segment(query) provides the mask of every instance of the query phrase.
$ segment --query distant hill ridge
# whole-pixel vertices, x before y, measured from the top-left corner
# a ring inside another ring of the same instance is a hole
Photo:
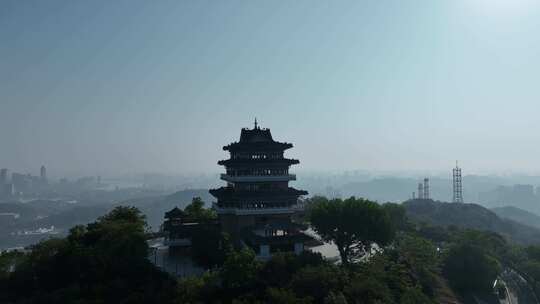
[[[540,228],[540,216],[525,210],[516,207],[510,206],[503,207],[499,207],[490,209],[496,213],[499,217],[512,220],[532,227]]]
[[[522,224],[511,219],[503,218],[499,217],[495,212],[476,204],[456,203],[448,203],[430,200],[423,200],[418,199],[407,201],[403,203],[409,218],[414,221],[428,223],[432,225],[445,226],[449,226],[453,225],[462,228],[468,228],[495,232],[500,234],[517,243],[526,245],[531,244],[540,244],[540,229]]]
[[[3,216],[0,220],[0,235],[4,234],[8,234],[14,230],[35,229],[42,227],[54,226],[61,229],[68,229],[75,225],[88,223],[94,221],[100,216],[105,214],[116,206],[121,205],[128,205],[137,207],[146,215],[148,223],[154,230],[158,229],[163,220],[164,213],[176,206],[183,208],[190,203],[193,197],[200,197],[209,205],[212,201],[207,189],[193,189],[180,191],[167,195],[145,197],[130,199],[115,204],[104,203],[89,205],[69,204],[63,201],[41,200],[37,200],[24,203],[15,201],[11,202],[0,203],[0,213],[13,213],[18,215],[18,219],[10,216]]]
[[[158,230],[164,219],[165,212],[170,210],[177,206],[182,209],[191,202],[193,197],[201,197],[204,202],[210,207],[212,198],[207,189],[189,189],[176,192],[169,195],[147,198],[140,198],[124,201],[119,204],[124,205],[128,205],[137,207],[146,215],[148,224],[154,231]]]

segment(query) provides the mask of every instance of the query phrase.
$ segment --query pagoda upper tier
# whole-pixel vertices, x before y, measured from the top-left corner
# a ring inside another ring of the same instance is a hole
[[[224,150],[230,152],[230,158],[225,160],[218,161],[218,164],[230,168],[235,168],[239,169],[246,168],[263,168],[272,169],[287,168],[292,165],[299,164],[299,161],[295,159],[289,159],[284,157],[284,151],[294,146],[290,143],[286,143],[274,141],[269,129],[261,129],[257,125],[252,129],[242,128],[239,142],[235,142],[223,147]]]
[[[210,193],[218,199],[218,207],[230,207],[235,204],[245,206],[271,207],[283,205],[288,206],[296,204],[298,196],[307,195],[306,191],[294,189],[287,184],[291,181],[296,180],[296,175],[289,173],[289,167],[300,162],[295,159],[288,159],[284,157],[284,150],[293,146],[289,143],[282,143],[274,141],[269,129],[262,129],[255,123],[254,129],[241,129],[240,141],[224,147],[224,149],[230,151],[230,159],[222,160],[217,163],[226,167],[226,173],[221,174],[221,179],[227,182],[226,187],[210,190]]]
[[[280,151],[282,152],[293,147],[291,143],[278,142],[273,140],[270,130],[266,128],[262,129],[257,126],[253,129],[243,128],[241,131],[240,140],[239,142],[235,142],[223,147],[223,150],[228,151],[232,153],[238,151],[258,151],[262,150],[267,151]]]

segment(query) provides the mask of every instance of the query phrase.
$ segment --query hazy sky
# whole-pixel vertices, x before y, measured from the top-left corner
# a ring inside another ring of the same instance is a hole
[[[0,167],[37,174],[40,164],[46,164],[51,174],[115,174],[141,172],[219,172],[216,161],[227,157],[220,147],[238,139],[240,128],[251,126],[255,115],[263,127],[270,127],[275,139],[295,143],[288,155],[301,160],[300,170],[358,169],[377,170],[446,170],[458,159],[467,172],[540,171],[540,2],[534,0],[282,1],[5,1],[0,1]]]

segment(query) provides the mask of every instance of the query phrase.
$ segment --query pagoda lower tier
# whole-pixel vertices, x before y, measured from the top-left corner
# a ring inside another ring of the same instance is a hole
[[[307,229],[306,226],[292,222],[287,218],[278,219],[255,225],[242,229],[240,233],[243,241],[246,245],[253,249],[259,258],[265,259],[269,258],[272,254],[279,252],[294,252],[298,254],[304,250],[304,243],[314,240],[311,236],[306,235],[303,231]]]

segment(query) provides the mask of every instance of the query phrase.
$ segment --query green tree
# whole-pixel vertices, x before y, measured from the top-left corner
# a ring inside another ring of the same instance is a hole
[[[223,286],[227,289],[243,289],[249,287],[255,283],[260,266],[260,263],[255,258],[255,253],[251,250],[247,248],[238,251],[234,251],[230,252],[226,259],[222,268],[221,269],[221,277],[223,281]]]
[[[274,287],[286,287],[289,283],[293,275],[301,269],[307,266],[319,266],[326,265],[327,263],[320,254],[308,251],[304,251],[299,255],[292,253],[275,253],[270,260],[265,263],[259,273],[259,275],[267,285]]]
[[[481,248],[486,252],[496,258],[501,259],[506,256],[508,251],[509,247],[505,239],[499,234],[494,232],[473,230],[471,229],[467,229],[455,233],[455,238],[454,242],[460,244],[469,244]]]
[[[406,290],[406,291],[402,296],[400,300],[400,304],[432,304],[435,303],[420,290],[422,289],[416,288],[410,288]]]
[[[392,298],[392,291],[384,281],[375,278],[367,277],[361,276],[363,277],[357,277],[353,280],[352,280],[345,286],[344,293],[349,300],[353,303],[359,299],[361,299],[361,303],[371,304],[388,303],[395,303]]]
[[[393,226],[395,230],[400,231],[407,231],[412,230],[412,224],[408,220],[406,214],[406,209],[402,205],[394,203],[386,203],[382,205],[383,210],[387,213]]]
[[[443,273],[455,290],[462,293],[480,291],[487,291],[491,290],[493,283],[501,271],[501,267],[498,261],[493,257],[489,255],[480,247],[466,243],[457,244],[451,248],[444,262],[443,269]]]
[[[215,299],[219,298],[220,286],[220,272],[209,271],[200,276],[187,277],[179,280],[178,289],[179,296],[177,299],[179,303],[211,303],[215,301]]]
[[[319,303],[323,302],[325,298],[329,296],[330,292],[334,292],[339,291],[345,283],[345,277],[342,271],[334,266],[326,265],[324,266],[320,266],[314,267],[310,266],[303,268],[296,273],[293,277],[290,284],[293,291],[299,296],[304,298],[307,297],[311,297],[315,302]]]
[[[267,298],[265,303],[272,304],[308,304],[312,303],[311,297],[303,298],[299,298],[292,290],[283,288],[269,288],[266,290]]]
[[[6,290],[0,291],[0,302],[15,303],[172,303],[177,296],[176,280],[158,269],[148,260],[148,248],[144,232],[146,224],[142,215],[135,207],[117,207],[108,214],[85,226],[77,226],[71,229],[67,238],[61,239],[49,239],[31,247],[29,253],[25,255],[22,261],[8,277],[0,280],[0,286]]]
[[[342,292],[336,292],[338,293],[330,292],[328,296],[324,299],[324,304],[348,304],[348,302],[346,298]]]
[[[192,244],[191,248],[193,257],[198,264],[209,268],[219,266],[223,264],[228,253],[233,250],[231,243],[227,234],[220,231],[218,227],[203,225],[197,229],[195,229],[191,237]]]
[[[20,251],[15,250],[15,251],[4,252],[0,252],[0,279],[5,278],[20,265],[23,261],[24,257],[24,253]]]
[[[133,227],[143,232],[147,226],[146,217],[138,208],[130,206],[118,206],[111,211],[107,214],[99,218],[98,219],[98,223],[102,224],[113,223],[126,223],[133,224]]]
[[[530,246],[526,248],[525,247],[525,252],[530,260],[531,259],[532,259],[540,262],[540,246],[536,245],[537,246]]]
[[[350,268],[350,286],[345,288],[345,293],[349,299],[354,299],[359,298],[366,299],[365,303],[388,303],[399,302],[402,293],[413,285],[412,274],[404,263],[400,262],[401,258],[399,254],[396,250],[386,250],[383,253],[372,257],[366,262],[357,264]]]
[[[334,242],[338,249],[343,264],[346,265],[350,264],[351,260],[370,251],[373,244],[377,244],[383,246],[389,243],[392,239],[394,235],[394,231],[388,215],[379,204],[368,200],[352,197],[345,200],[337,199],[329,200],[322,200],[316,203],[312,208],[310,218],[311,223],[314,229],[324,240]]]
[[[197,221],[207,221],[216,219],[217,215],[214,210],[205,208],[204,207],[205,204],[200,197],[193,197],[191,204],[187,205],[184,210],[186,214],[186,216],[192,220]]]
[[[540,283],[540,262],[531,260],[526,262],[520,267],[520,268],[524,270],[534,281],[535,285],[536,284]]]
[[[433,295],[435,287],[435,275],[439,269],[439,260],[436,247],[429,241],[425,239],[409,234],[405,234],[397,241],[397,250],[401,259],[410,267],[411,273],[420,284],[424,292],[428,294]]]

